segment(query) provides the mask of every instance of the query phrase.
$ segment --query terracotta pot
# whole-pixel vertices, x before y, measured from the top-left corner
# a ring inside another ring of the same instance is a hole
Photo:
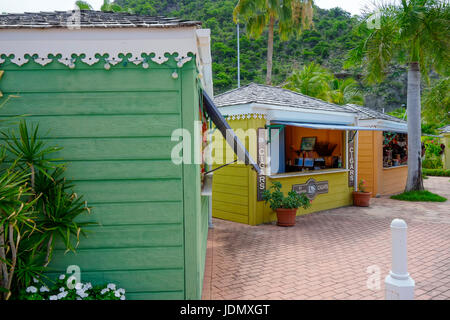
[[[294,226],[296,221],[296,215],[297,209],[286,209],[280,208],[276,210],[277,216],[277,224],[278,226],[289,227]]]
[[[371,192],[353,192],[353,205],[356,206],[365,207],[369,207],[370,203],[370,199],[372,194]]]

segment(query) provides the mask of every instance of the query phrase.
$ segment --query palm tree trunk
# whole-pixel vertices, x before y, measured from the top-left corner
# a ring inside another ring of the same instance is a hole
[[[266,84],[271,86],[272,74],[273,52],[274,31],[275,17],[272,15],[270,18],[269,29],[268,40],[267,61],[267,67]]]
[[[417,191],[424,190],[423,184],[422,171],[421,146],[421,110],[420,87],[420,77],[421,77],[419,65],[416,61],[409,64],[408,75],[407,102],[408,143],[408,176],[405,191]]]

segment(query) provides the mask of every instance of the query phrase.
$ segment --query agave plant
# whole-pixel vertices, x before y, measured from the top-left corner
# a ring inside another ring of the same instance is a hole
[[[29,168],[30,172],[31,187],[34,191],[36,171],[38,171],[50,178],[52,177],[46,172],[59,166],[54,162],[62,159],[49,159],[47,155],[62,149],[57,147],[47,147],[43,141],[38,138],[38,134],[39,124],[29,130],[26,120],[21,120],[19,126],[19,135],[17,138],[13,130],[8,132],[9,133],[1,132],[7,145],[7,150],[13,154],[18,160],[19,164],[24,165],[23,169]]]
[[[80,240],[80,234],[87,235],[86,231],[84,227],[94,223],[90,222],[76,222],[75,219],[82,213],[91,212],[85,201],[74,192],[66,192],[65,179],[61,182],[53,185],[53,188],[49,189],[47,194],[43,194],[38,203],[38,209],[40,213],[38,220],[39,228],[45,231],[40,243],[47,243],[47,248],[44,266],[47,266],[51,259],[55,240],[59,237],[63,242],[67,251],[74,251],[78,245]],[[75,243],[72,241],[75,239]]]
[[[43,273],[50,262],[56,239],[60,237],[67,250],[74,250],[78,245],[81,234],[86,234],[83,227],[91,223],[78,223],[74,220],[83,212],[90,212],[86,203],[72,191],[73,185],[63,177],[65,169],[64,165],[57,163],[60,159],[49,158],[49,155],[61,148],[47,147],[38,137],[38,126],[33,127],[29,130],[25,121],[21,121],[19,125],[19,135],[17,136],[12,132],[2,133],[6,146],[0,149],[0,291],[3,298],[8,299],[13,292],[17,293],[22,288],[30,285],[31,281],[45,278]],[[9,167],[5,166],[7,156],[13,157],[13,164]]]

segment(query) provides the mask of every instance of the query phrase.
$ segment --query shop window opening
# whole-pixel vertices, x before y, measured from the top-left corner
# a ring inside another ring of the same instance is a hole
[[[344,130],[337,130],[315,129],[300,127],[286,125],[283,130],[278,130],[278,139],[272,139],[271,144],[271,174],[291,173],[300,172],[314,172],[335,169],[345,169],[345,139],[346,135]]]
[[[391,132],[383,131],[383,167],[386,168],[394,167],[398,166],[407,165],[408,156],[407,158],[408,151],[407,148],[407,133],[401,133]]]

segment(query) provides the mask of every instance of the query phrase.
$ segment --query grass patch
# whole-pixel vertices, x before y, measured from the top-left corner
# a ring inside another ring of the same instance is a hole
[[[412,201],[433,202],[443,202],[447,201],[447,199],[443,197],[425,190],[426,191],[414,191],[406,192],[396,195],[394,195],[390,197],[391,199],[407,201]]]

